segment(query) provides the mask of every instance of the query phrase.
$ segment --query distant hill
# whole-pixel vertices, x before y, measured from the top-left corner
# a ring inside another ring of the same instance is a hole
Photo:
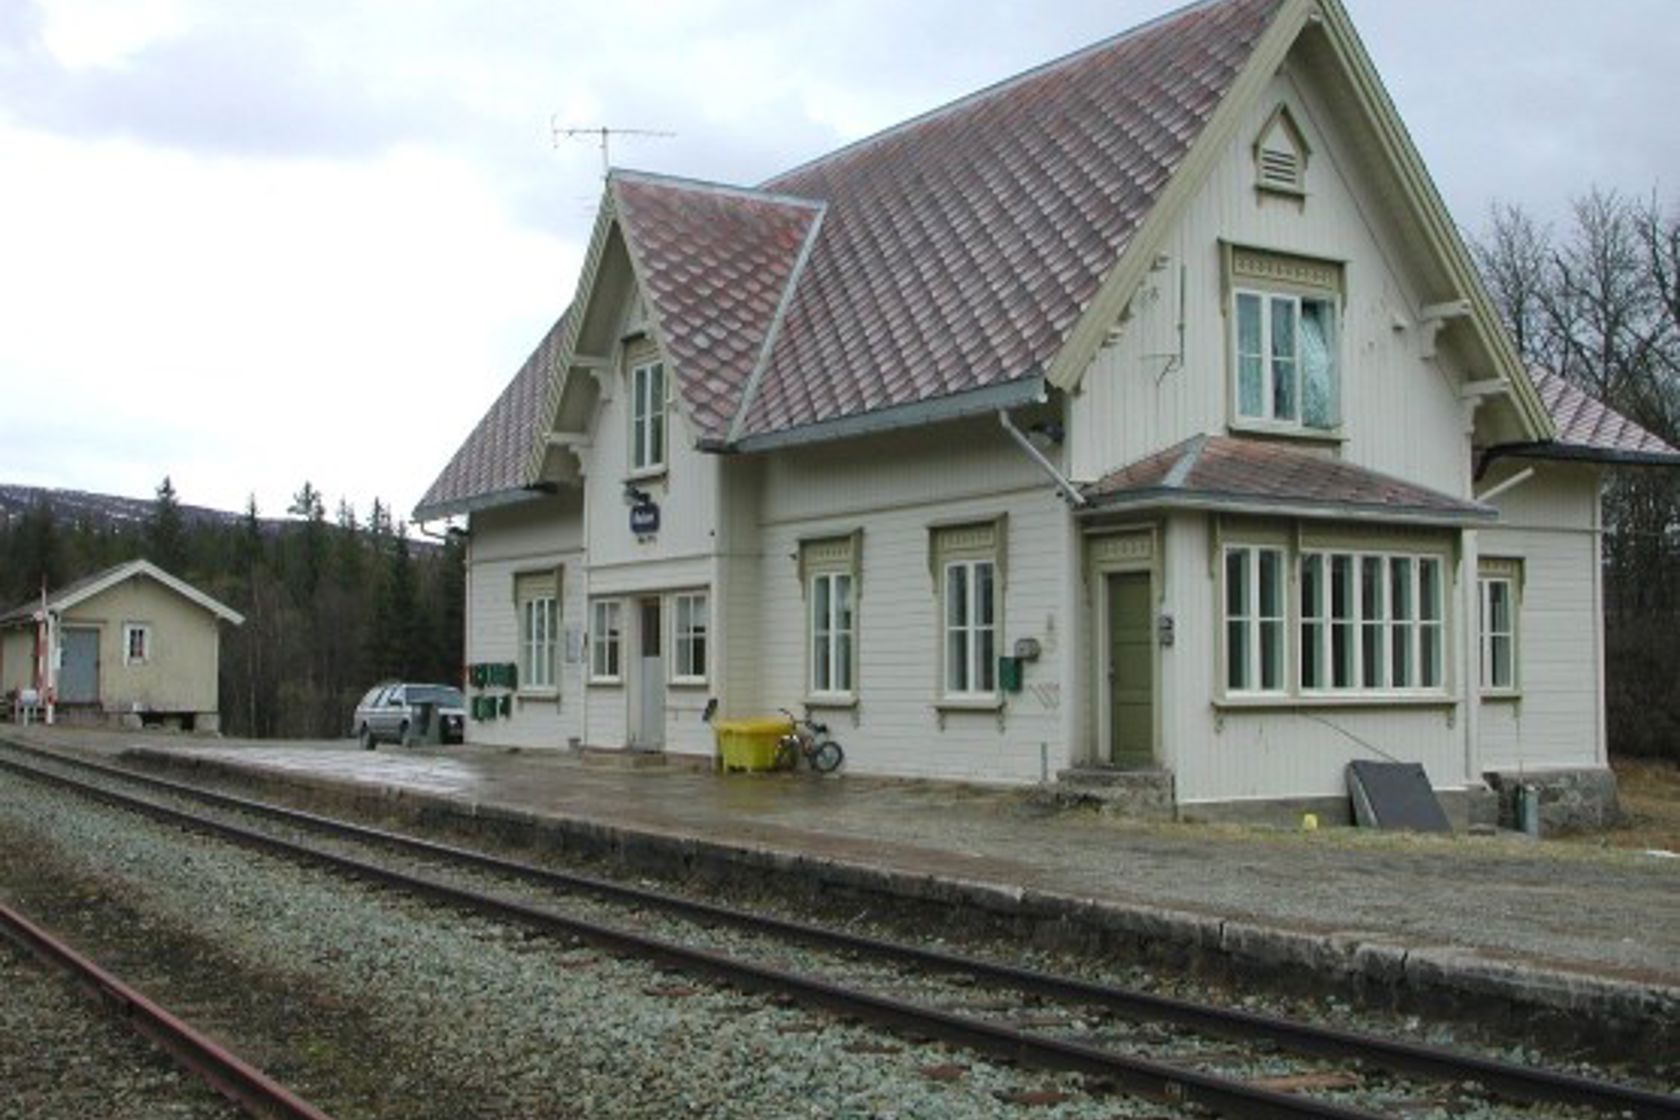
[[[43,499],[49,501],[60,524],[70,526],[85,519],[96,526],[120,529],[141,527],[151,518],[155,501],[149,498],[135,498],[71,490],[0,483],[0,527],[19,518]],[[188,527],[236,525],[244,520],[244,513],[183,504],[177,505],[183,521]],[[261,517],[260,521],[265,535],[273,536],[298,523],[297,519]],[[411,550],[423,552],[440,546],[435,539],[405,532]]]
[[[0,483],[0,523],[23,515],[43,499],[51,503],[56,517],[63,523],[73,524],[84,519],[101,526],[126,527],[142,525],[150,518],[155,502],[151,499],[133,498],[80,491]],[[190,525],[231,525],[242,521],[244,514],[182,504],[179,508],[183,521]],[[285,521],[264,518],[265,531],[276,531]]]

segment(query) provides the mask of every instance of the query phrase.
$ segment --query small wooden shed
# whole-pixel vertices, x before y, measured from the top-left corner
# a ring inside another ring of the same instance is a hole
[[[140,558],[43,593],[41,598],[0,614],[0,691],[16,705],[20,698],[33,694],[44,716],[76,722],[115,723],[125,726],[171,726],[204,733],[219,730],[218,672],[220,623],[243,624],[241,614],[149,561]]]

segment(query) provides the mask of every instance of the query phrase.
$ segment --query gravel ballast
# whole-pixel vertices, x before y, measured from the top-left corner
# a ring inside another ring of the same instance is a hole
[[[1172,1116],[1159,1105],[1088,1092],[1079,1079],[1012,1069],[938,1046],[921,1046],[768,999],[709,986],[589,949],[530,938],[523,931],[448,913],[103,809],[6,777],[0,779],[0,844],[30,855],[31,868],[9,863],[7,893],[26,892],[43,864],[91,894],[102,890],[154,927],[213,945],[223,982],[303,992],[329,1016],[334,1008],[355,1009],[356,1037],[316,1036],[303,1054],[264,1034],[262,1022],[239,1024],[235,1045],[317,1104],[342,1117],[581,1116],[1015,1116],[1025,1099],[1055,1102],[1033,1108],[1035,1116]]]

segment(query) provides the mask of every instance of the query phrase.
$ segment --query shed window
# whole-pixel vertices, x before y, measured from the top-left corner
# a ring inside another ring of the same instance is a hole
[[[124,665],[146,664],[151,659],[153,651],[151,628],[149,624],[139,623],[126,623],[123,629]]]

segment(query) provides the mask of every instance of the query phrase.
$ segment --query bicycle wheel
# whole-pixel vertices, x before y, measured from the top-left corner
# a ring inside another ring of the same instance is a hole
[[[839,743],[833,740],[826,740],[815,748],[811,760],[813,768],[820,773],[829,773],[834,771],[842,764],[844,757],[844,752]]]
[[[773,760],[773,768],[777,770],[794,770],[797,766],[799,755],[799,744],[797,738],[787,735],[778,741]]]

